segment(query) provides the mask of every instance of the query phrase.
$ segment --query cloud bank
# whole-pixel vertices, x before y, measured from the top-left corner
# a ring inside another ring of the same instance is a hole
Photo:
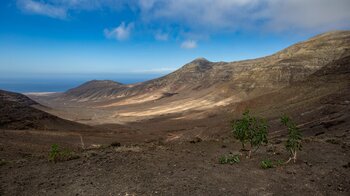
[[[324,31],[339,29],[346,29],[350,28],[350,0],[165,0],[52,0],[17,0],[17,5],[24,13],[37,14],[59,19],[65,19],[71,15],[75,11],[103,11],[107,9],[116,12],[126,9],[137,16],[130,19],[135,25],[135,31],[138,26],[149,28],[154,33],[153,37],[157,40],[164,41],[170,39],[169,32],[164,32],[165,29],[173,32],[170,34],[183,40],[199,40],[203,37],[210,36],[214,34],[229,33],[239,31],[260,31],[277,33],[292,32],[290,33],[309,32],[318,33]],[[130,32],[130,27],[123,25],[111,30],[105,30],[106,37],[114,37],[119,40],[128,39]],[[185,41],[183,44],[184,48],[190,48],[188,46],[196,46],[193,42]]]
[[[170,0],[166,1],[158,0],[141,0],[140,6],[142,17],[147,21],[164,21],[164,23],[176,23],[181,24],[192,30],[206,30],[211,32],[222,31],[233,31],[243,29],[252,29],[257,28],[275,32],[294,30],[326,30],[336,28],[348,28],[350,19],[350,0],[282,0]]]

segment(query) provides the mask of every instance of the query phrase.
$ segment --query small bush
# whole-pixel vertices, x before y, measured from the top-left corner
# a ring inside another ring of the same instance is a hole
[[[64,149],[60,150],[59,146],[57,144],[53,144],[51,147],[48,157],[48,160],[51,162],[65,161],[71,160],[79,158],[79,156],[75,154],[74,153],[74,152],[68,149]]]
[[[51,147],[48,157],[48,160],[52,162],[56,162],[58,160],[59,154],[59,146],[56,144],[52,144]]]
[[[280,166],[281,166],[285,163],[281,160],[277,160],[275,164],[277,167]]]
[[[302,150],[302,146],[301,141],[302,141],[302,137],[301,133],[299,129],[296,125],[288,116],[285,115],[281,117],[281,123],[287,127],[288,129],[288,138],[285,145],[286,149],[290,154],[290,157],[287,163],[291,160],[295,163],[297,159],[297,151],[301,151]]]
[[[230,155],[226,156],[224,155],[219,158],[219,163],[222,164],[230,164],[239,163],[240,161],[239,155]]]
[[[273,162],[270,160],[269,159],[261,161],[261,168],[263,169],[267,169],[275,167],[274,166]]]
[[[268,142],[267,135],[268,137],[268,128],[266,120],[264,119],[257,118],[250,115],[249,111],[247,111],[243,113],[243,118],[241,119],[232,121],[231,125],[233,136],[240,141],[242,145],[242,149],[245,150],[245,144],[248,142],[250,145],[248,156],[250,159],[252,151],[256,151],[262,144],[267,144]]]

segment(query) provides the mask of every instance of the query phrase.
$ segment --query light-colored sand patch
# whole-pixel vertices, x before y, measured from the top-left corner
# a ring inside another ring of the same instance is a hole
[[[239,100],[235,97],[230,97],[219,101],[210,100],[204,99],[199,99],[184,101],[185,100],[180,101],[176,101],[165,105],[155,107],[147,109],[147,110],[131,112],[119,112],[114,115],[116,116],[122,116],[137,117],[150,116],[175,113],[183,112],[189,110],[204,110],[216,107],[223,106],[227,105],[233,102]]]
[[[98,107],[104,108],[109,107],[120,106],[125,105],[138,104],[142,103],[156,100],[162,97],[163,95],[163,93],[154,93],[150,94],[146,94],[141,96],[132,97],[125,100],[124,100],[114,103],[106,105],[100,106]]]

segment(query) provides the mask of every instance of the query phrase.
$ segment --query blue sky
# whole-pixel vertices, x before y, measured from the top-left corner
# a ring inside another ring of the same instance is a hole
[[[271,54],[292,44],[319,33],[331,30],[350,29],[350,0],[344,0],[228,0],[1,0],[0,8],[0,77],[4,78],[19,77],[63,77],[81,75],[88,75],[92,80],[95,74],[107,78],[114,74],[121,77],[127,75],[160,75],[168,73],[180,67],[186,63],[198,57],[204,57],[212,61],[233,61],[259,57]]]

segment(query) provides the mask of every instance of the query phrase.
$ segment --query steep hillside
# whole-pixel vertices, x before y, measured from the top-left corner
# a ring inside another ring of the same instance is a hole
[[[65,94],[76,98],[80,101],[88,101],[91,95],[95,101],[99,98],[121,99],[126,98],[143,99],[147,101],[158,99],[166,95],[173,94],[186,93],[189,91],[199,91],[214,87],[219,88],[224,91],[246,93],[254,95],[254,93],[261,94],[261,89],[266,93],[266,90],[277,89],[288,85],[292,82],[304,80],[305,78],[329,63],[340,58],[349,53],[350,43],[350,31],[340,31],[327,33],[320,35],[303,42],[296,44],[273,55],[267,57],[251,60],[227,63],[225,62],[210,62],[204,58],[197,59],[185,65],[180,69],[164,77],[131,86],[125,86],[109,81],[93,81],[75,89],[66,92]],[[86,88],[86,86],[95,86],[98,88]],[[86,94],[75,93],[80,91]]]
[[[78,101],[90,100],[107,98],[117,93],[121,90],[127,88],[127,87],[120,83],[109,80],[94,80],[87,82],[75,88],[68,90],[64,95],[70,98],[75,99]]]
[[[303,42],[298,43],[270,56],[251,60],[232,62],[211,62],[203,58],[197,59],[185,65],[178,70],[163,77],[132,85],[123,85],[109,81],[93,81],[61,94],[51,97],[32,97],[37,101],[51,104],[60,108],[72,109],[76,107],[80,109],[77,113],[82,114],[86,118],[92,119],[91,123],[120,123],[165,116],[173,118],[204,118],[212,111],[223,109],[228,107],[237,109],[241,108],[247,103],[265,97],[267,107],[270,100],[275,100],[269,95],[278,94],[276,100],[291,93],[297,96],[304,96],[302,89],[306,89],[310,77],[326,70],[334,70],[340,60],[344,62],[339,68],[348,66],[347,61],[350,54],[350,31],[337,31],[319,35]],[[328,85],[322,85],[317,89],[310,89],[310,96],[316,96],[313,92],[326,95],[328,91],[333,93],[334,86],[329,86],[324,79],[318,79]],[[293,92],[288,88],[299,83],[305,86],[300,89],[293,88]],[[318,76],[325,79],[325,76]],[[278,106],[278,102],[273,104]],[[67,114],[58,114],[64,116]]]
[[[34,107],[41,107],[36,102],[25,96],[21,94],[0,90],[0,129],[21,130],[27,129],[50,130],[87,130],[91,129],[91,127],[73,122],[62,119],[40,110]]]

